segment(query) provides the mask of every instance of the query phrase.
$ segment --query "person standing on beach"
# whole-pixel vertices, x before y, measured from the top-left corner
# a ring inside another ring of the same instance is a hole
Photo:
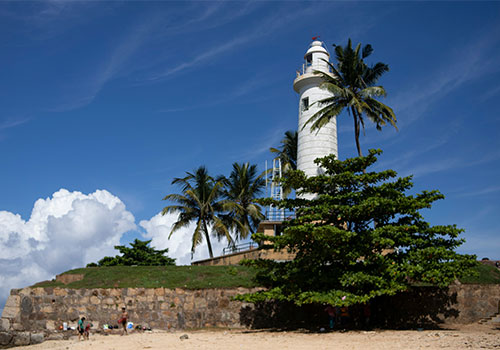
[[[122,335],[124,335],[128,334],[127,329],[128,314],[125,307],[122,307],[122,312],[121,317],[118,321],[118,323],[122,325],[123,329],[122,331]]]
[[[85,341],[85,334],[84,336],[85,326],[84,328],[85,317],[81,317],[81,318],[78,322],[77,328],[78,332],[78,338],[79,342],[82,336]]]
[[[329,325],[330,329],[333,329],[335,325],[336,313],[336,309],[331,305],[327,305],[325,309],[326,313],[327,312],[329,319]]]

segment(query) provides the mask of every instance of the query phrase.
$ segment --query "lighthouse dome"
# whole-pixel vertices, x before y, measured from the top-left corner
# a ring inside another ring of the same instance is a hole
[[[328,52],[324,47],[322,42],[317,40],[316,40],[311,43],[310,47],[306,53],[304,57],[308,57],[306,56],[314,52],[318,52],[326,54],[329,58],[329,54]]]

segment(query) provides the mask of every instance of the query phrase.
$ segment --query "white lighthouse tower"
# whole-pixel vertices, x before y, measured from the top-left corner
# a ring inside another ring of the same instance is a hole
[[[319,87],[322,81],[322,77],[314,73],[314,71],[320,71],[331,74],[328,64],[324,61],[329,61],[329,53],[324,47],[322,42],[313,39],[310,47],[304,56],[305,60],[301,72],[297,71],[297,76],[293,84],[293,88],[300,96],[299,109],[298,142],[297,168],[303,171],[308,176],[315,176],[322,173],[322,169],[317,166],[314,162],[315,158],[323,157],[332,153],[338,156],[336,116],[332,118],[329,123],[318,130],[311,132],[310,127],[313,123],[309,123],[304,129],[304,124],[318,111],[323,107],[314,102],[333,96],[330,92]]]

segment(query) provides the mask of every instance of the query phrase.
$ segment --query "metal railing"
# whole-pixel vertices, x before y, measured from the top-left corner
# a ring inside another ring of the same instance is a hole
[[[271,221],[284,221],[288,220],[295,219],[295,210],[283,209],[281,209],[273,207],[269,208],[270,207],[266,208],[265,216],[266,220]]]
[[[325,67],[329,73],[333,73],[333,72],[330,66],[326,66],[321,64],[304,63],[302,66],[301,70],[297,70],[296,73],[297,73],[297,77],[302,75],[305,74],[312,73],[317,70],[320,71],[325,71]]]
[[[227,247],[223,249],[223,255],[231,254],[256,248],[260,245],[254,242],[246,242],[248,243],[244,243]]]

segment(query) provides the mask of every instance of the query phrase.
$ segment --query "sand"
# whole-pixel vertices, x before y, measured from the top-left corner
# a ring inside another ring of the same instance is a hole
[[[174,332],[158,331],[139,333],[132,333],[127,336],[91,334],[90,341],[78,341],[76,337],[68,340],[47,341],[41,344],[19,347],[15,349],[45,350],[135,350],[148,349],[155,350],[176,349],[196,350],[194,349],[255,350],[269,349],[273,350],[290,349],[310,349],[314,350],[333,349],[381,349],[385,350],[394,349],[500,349],[500,330],[488,325],[471,325],[453,329],[442,330],[406,331],[382,330],[368,331],[357,331],[322,333],[311,333],[304,331],[280,332],[239,330],[218,330],[178,331]],[[179,339],[186,333],[189,339]]]

